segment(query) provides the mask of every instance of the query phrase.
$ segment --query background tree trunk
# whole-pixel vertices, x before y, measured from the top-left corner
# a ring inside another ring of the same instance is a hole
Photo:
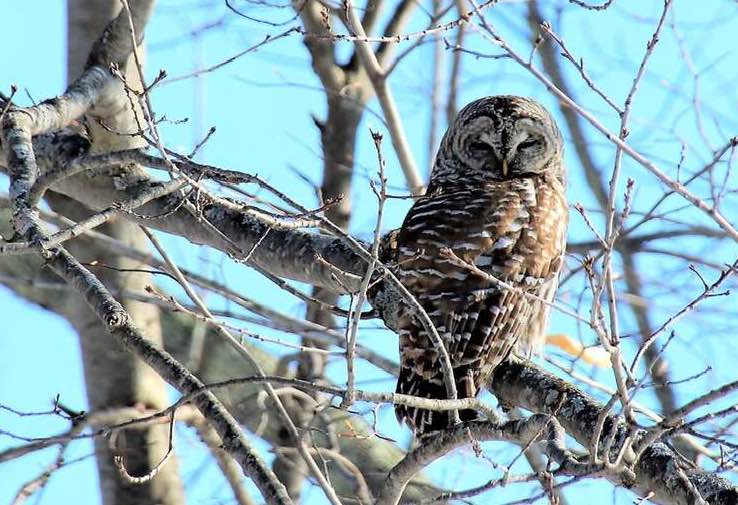
[[[68,296],[64,314],[79,334],[89,406],[92,412],[109,408],[129,406],[158,409],[168,406],[165,384],[157,374],[134,355],[120,348],[80,296]],[[176,462],[171,458],[155,479],[143,484],[130,484],[123,479],[113,462],[113,453],[106,438],[96,438],[95,445],[102,498],[105,505],[152,504],[174,505],[184,503],[184,494]],[[92,45],[110,20],[117,14],[121,6],[117,0],[68,0],[68,45],[67,80],[72,81],[82,72]],[[82,262],[98,261],[101,266],[95,272],[107,287],[113,291],[123,289],[139,292],[152,283],[150,274],[125,270],[140,268],[140,263],[95,246],[91,241],[69,243],[71,252]],[[126,468],[132,476],[146,475],[162,459],[168,448],[168,426],[164,424],[145,429],[121,432],[117,437],[117,450],[122,456]],[[117,90],[99,104],[95,111],[106,124],[119,131],[135,130],[130,104],[119,100],[125,95]],[[137,147],[141,141],[112,133],[88,116],[86,124],[94,153]],[[124,299],[123,305],[146,335],[161,346],[162,339],[158,308],[153,305]],[[101,231],[133,247],[145,250],[147,243],[146,237],[136,224],[122,220],[106,224]],[[57,193],[50,193],[47,200],[55,211],[77,221],[87,217],[91,212],[76,202]],[[131,57],[125,73],[129,83],[140,82]]]

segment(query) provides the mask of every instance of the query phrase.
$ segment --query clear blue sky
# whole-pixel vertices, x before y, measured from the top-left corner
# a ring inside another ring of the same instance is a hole
[[[200,157],[212,164],[260,174],[308,206],[316,203],[311,187],[293,175],[295,168],[318,184],[321,179],[319,137],[311,116],[324,117],[324,100],[300,39],[294,36],[276,42],[202,78],[163,86],[154,96],[155,110],[173,119],[189,118],[189,123],[164,128],[165,144],[180,151],[190,151],[211,125],[219,128]],[[710,156],[710,150],[738,133],[735,37],[738,26],[735,3],[676,0],[673,12],[674,29],[667,26],[636,98],[629,142],[673,173],[685,141],[685,169],[699,168]],[[86,405],[77,339],[66,322],[0,288],[0,403],[25,411],[46,410],[57,393],[66,404],[84,410]],[[252,23],[230,14],[220,2],[205,8],[185,8],[174,0],[160,1],[147,33],[149,75],[163,68],[173,77],[216,63],[280,30]],[[661,8],[661,2],[617,2],[607,13],[583,12],[558,18],[555,7],[569,5],[561,0],[551,3],[546,14],[574,52],[585,59],[588,73],[615,100],[622,103]],[[38,102],[65,89],[65,7],[62,1],[27,0],[5,10],[0,40],[5,48],[0,67],[0,89],[7,93],[10,83],[20,85],[20,101],[29,102],[26,93]],[[729,353],[719,353],[735,328],[727,321],[714,321],[709,312],[685,320],[676,327],[680,341],[668,356],[676,379],[688,377],[711,363],[713,371],[680,390],[682,402],[694,393],[736,378]],[[418,163],[427,167],[428,105],[432,74],[430,46],[426,45],[405,61],[393,75],[392,84]],[[465,57],[460,104],[483,95],[510,93],[534,96],[558,113],[556,103],[540,84],[510,60]],[[653,282],[648,294],[659,300],[651,312],[658,323],[700,290],[699,281],[674,260],[648,258],[640,265]],[[184,432],[178,445],[191,504],[230,500],[228,489],[193,437]],[[357,159],[359,173],[354,188],[353,232],[368,237],[373,227],[375,200],[366,180],[375,173],[375,157],[368,128],[383,130],[380,120],[368,113],[361,128]],[[93,461],[88,457],[63,469],[51,479],[36,503],[63,503],[71,497],[79,504],[99,504]],[[215,252],[196,248],[176,239],[165,240],[184,267],[212,272],[219,266],[236,287],[262,281],[243,266],[231,264]],[[485,481],[491,469],[490,463],[467,457],[454,457],[437,462],[430,470],[440,484],[461,488]],[[39,473],[54,458],[55,450],[38,453],[4,465],[0,470],[0,503],[9,503],[21,484]],[[528,53],[522,3],[495,6],[489,17],[522,52]],[[51,435],[67,428],[52,418],[19,418],[0,411],[0,429],[31,437]],[[568,69],[567,75],[581,103],[616,132],[619,118]],[[637,179],[635,209],[646,209],[660,191],[658,182],[630,160],[624,161],[625,175]],[[716,248],[703,242],[674,242],[687,253],[709,258],[716,263],[733,261],[736,248],[728,244]],[[573,151],[569,148],[570,201],[594,204]],[[302,304],[265,284],[260,297],[297,316],[303,312]],[[585,128],[598,162],[610,168],[615,149],[590,127]],[[569,497],[573,503],[591,503],[591,496],[610,497],[609,486],[585,482]],[[395,339],[367,331],[365,343],[396,359]],[[388,210],[386,230],[400,225],[408,203],[393,199]],[[385,144],[391,185],[402,189],[403,179],[388,140]],[[550,329],[576,335],[581,328],[561,314],[554,314]],[[577,215],[572,215],[570,240],[592,240],[592,235]],[[525,497],[528,489],[512,487],[496,492],[495,501]],[[223,16],[224,26],[190,38],[186,34]],[[91,454],[91,443],[72,444],[67,460]],[[698,86],[701,116],[694,114],[695,83],[690,65],[699,73]],[[561,296],[565,302],[575,304],[579,286],[569,286]],[[331,377],[339,383],[345,379],[342,362],[330,366]],[[628,310],[622,310],[622,331],[627,334],[635,327]],[[500,51],[472,37],[471,46],[487,54]],[[606,384],[612,383],[608,372],[584,370]],[[394,389],[391,379],[365,386],[380,390]],[[632,494],[618,490],[615,503],[630,503]],[[723,210],[727,216],[736,215],[736,205],[727,201]],[[655,406],[650,390],[638,396],[641,401]],[[362,381],[383,376],[367,367]],[[309,503],[323,503],[319,491],[312,491]],[[719,329],[706,336],[701,333],[707,323]],[[268,10],[252,7],[251,14],[271,16]],[[0,435],[0,449],[16,443]],[[665,208],[675,208],[684,203],[675,197]],[[0,177],[0,191],[7,191],[7,179]],[[279,11],[275,19],[289,18],[289,11]],[[398,430],[387,410],[387,426]],[[427,21],[419,14],[415,29]],[[372,111],[379,112],[376,102],[370,103]]]

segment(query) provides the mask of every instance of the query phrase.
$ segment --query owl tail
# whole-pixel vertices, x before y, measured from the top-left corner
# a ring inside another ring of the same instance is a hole
[[[445,430],[449,428],[449,422],[452,416],[452,411],[434,411],[395,404],[395,411],[398,422],[407,424],[414,432],[417,437],[422,436],[434,431]],[[426,379],[414,372],[411,368],[401,367],[396,389],[397,393],[432,399],[448,399],[442,375],[436,375],[429,379]],[[470,380],[462,370],[454,370],[457,383],[458,398],[473,397],[475,390],[473,384],[467,384],[467,380]],[[459,411],[459,417],[462,422],[476,420],[480,417],[476,411],[471,409],[464,409]]]

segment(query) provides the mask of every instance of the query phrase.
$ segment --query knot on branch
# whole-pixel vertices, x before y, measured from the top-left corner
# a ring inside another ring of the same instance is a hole
[[[113,307],[106,311],[105,323],[110,331],[120,328],[125,325],[128,321],[128,315],[125,310],[122,309],[122,307]]]

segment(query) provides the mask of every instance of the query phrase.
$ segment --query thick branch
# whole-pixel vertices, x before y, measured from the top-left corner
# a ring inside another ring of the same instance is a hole
[[[572,385],[532,364],[505,362],[495,370],[491,383],[491,389],[502,404],[515,405],[534,412],[554,414],[566,431],[585,447],[590,447],[603,406]],[[725,479],[696,468],[686,466],[672,450],[662,443],[657,442],[650,445],[643,453],[633,468],[635,479],[631,481],[624,475],[607,474],[608,478],[617,484],[632,488],[642,496],[646,496],[650,491],[656,494],[650,500],[665,504],[690,505],[696,501],[693,492],[685,483],[683,475],[711,505],[735,505],[738,501],[738,489]],[[602,432],[607,434],[613,427],[617,430],[616,441],[624,439],[626,426],[617,423],[615,416],[607,416]]]
[[[551,458],[561,465],[559,469],[569,474],[584,474],[593,470],[586,465],[578,463],[564,446],[564,431],[555,419],[543,414],[536,414],[528,418],[514,420],[499,424],[492,422],[473,422],[459,427],[451,431],[442,433],[428,441],[411,452],[397,465],[392,469],[377,501],[377,505],[397,505],[407,482],[420,470],[452,450],[470,443],[493,440],[513,442],[525,446],[539,440],[545,443],[546,451]]]
[[[209,226],[182,207],[182,192],[157,199],[138,209],[135,214],[126,214],[126,219],[183,237],[196,244],[207,245],[228,253],[237,259],[250,261],[273,274],[326,287],[338,292],[358,288],[360,277],[344,276],[336,280],[337,270],[316,259],[321,258],[338,269],[360,275],[364,264],[339,238],[293,230],[276,229],[251,214],[201,198],[196,202]],[[99,175],[93,170],[61,180],[51,188],[95,210],[103,210],[118,202],[128,200],[158,183],[144,171],[132,169],[117,176]],[[33,142],[36,159],[42,171],[50,170],[56,165],[70,165],[76,159],[86,153],[89,143],[80,135],[59,133],[37,136]],[[0,152],[0,167],[6,166],[4,152]],[[129,186],[121,186],[121,180],[129,182]],[[219,230],[219,234],[214,233],[213,227]]]
[[[357,465],[371,489],[379,489],[384,481],[386,472],[405,455],[394,443],[377,436],[361,417],[334,408],[319,412],[316,429],[312,433],[312,441],[319,447],[331,447],[333,441],[322,435],[330,430],[337,431],[338,450]],[[234,350],[215,334],[215,329],[206,329],[202,344],[208,349],[200,358],[193,359],[191,352],[194,328],[200,323],[190,315],[163,310],[161,315],[165,349],[175,358],[206,383],[214,383],[228,378],[253,375],[255,371]],[[72,317],[65,312],[67,295],[72,288],[67,287],[61,297],[59,289],[66,288],[44,268],[41,258],[34,255],[0,257],[0,281],[18,295],[64,317]],[[283,446],[289,443],[287,433],[267,409],[255,408],[261,383],[239,384],[213,391],[238,422],[273,446]],[[419,475],[409,485],[405,495],[407,499],[418,501],[425,496],[438,494],[442,492]],[[354,482],[345,475],[340,466],[330,463],[328,467],[331,481],[340,496],[351,496]],[[266,373],[272,375],[277,373],[278,360],[247,340],[243,344],[252,353]],[[8,211],[0,210],[0,235],[8,235]],[[112,242],[103,247],[118,247]],[[154,264],[154,268],[161,268],[161,264]],[[237,296],[232,293],[224,296]]]
[[[88,304],[106,325],[109,332],[121,345],[141,358],[162,377],[184,394],[200,390],[205,386],[170,355],[152,345],[138,330],[129,319],[124,310],[101,283],[64,250],[53,251],[47,263],[54,271],[83,294]],[[224,449],[239,462],[245,473],[251,477],[269,504],[291,503],[284,488],[276,479],[271,471],[257,454],[235,420],[211,392],[197,394],[192,401],[209,421],[222,440]]]

